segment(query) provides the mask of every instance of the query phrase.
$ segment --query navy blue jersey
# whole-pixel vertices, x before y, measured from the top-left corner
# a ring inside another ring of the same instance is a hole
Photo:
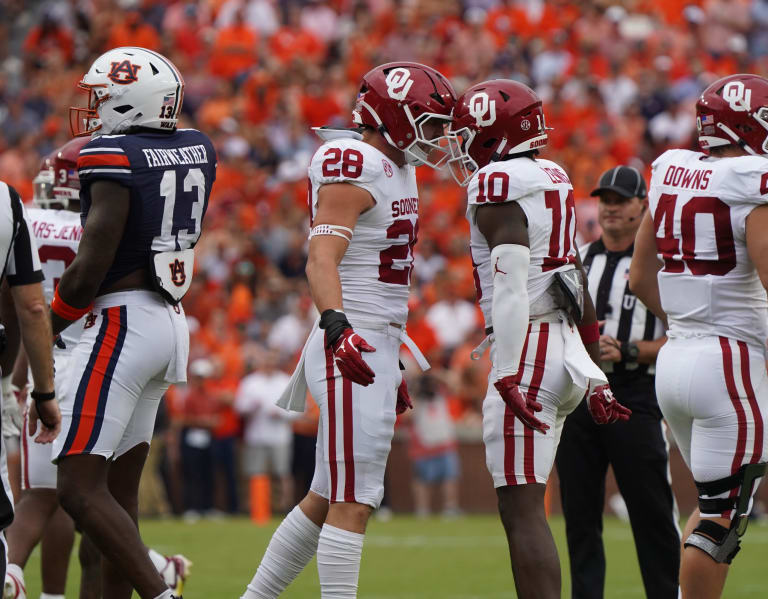
[[[180,129],[173,133],[151,132],[117,135],[105,135],[94,138],[82,148],[77,162],[81,188],[82,221],[85,225],[91,202],[91,184],[98,180],[110,180],[130,189],[130,209],[125,229],[113,262],[101,285],[99,293],[124,276],[140,268],[149,268],[151,256],[154,252],[181,250],[193,247],[199,238],[203,219],[216,173],[216,153],[210,139],[204,134],[194,129]]]

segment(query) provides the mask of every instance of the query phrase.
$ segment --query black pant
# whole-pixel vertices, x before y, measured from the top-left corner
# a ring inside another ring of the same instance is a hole
[[[668,455],[661,427],[660,416],[653,392],[653,387],[643,385],[629,389],[613,388],[617,398],[634,411],[629,421],[599,426],[594,423],[584,402],[566,419],[556,459],[571,567],[572,599],[603,599],[606,563],[602,539],[602,518],[605,495],[605,480],[608,464],[612,465],[617,484],[627,506],[646,594],[649,599],[677,599],[680,558],[680,540],[675,519],[674,499],[668,478]]]

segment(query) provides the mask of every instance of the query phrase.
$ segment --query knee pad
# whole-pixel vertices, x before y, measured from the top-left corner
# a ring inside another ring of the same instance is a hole
[[[716,562],[729,564],[740,549],[740,540],[735,526],[727,528],[711,520],[703,519],[686,540],[683,547],[693,546],[705,552]]]

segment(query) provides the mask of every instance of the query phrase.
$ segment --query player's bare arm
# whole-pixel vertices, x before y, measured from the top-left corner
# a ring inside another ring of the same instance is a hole
[[[306,272],[314,302],[320,314],[328,309],[342,310],[342,290],[337,268],[343,257],[351,238],[351,232],[346,238],[344,229],[337,229],[338,234],[314,235],[310,240]],[[324,185],[318,192],[318,207],[313,226],[328,225],[353,230],[359,215],[374,204],[374,200],[368,192],[357,186],[345,183]]]
[[[663,264],[658,259],[653,223],[649,211],[644,216],[636,236],[634,253],[630,268],[630,289],[651,312],[663,321],[666,327],[667,320],[661,304],[658,283],[657,274]]]
[[[91,305],[106,274],[113,262],[119,244],[122,238],[130,206],[130,193],[127,187],[108,181],[96,181],[91,188],[91,203],[77,255],[72,263],[62,276],[57,289],[57,295],[67,304],[77,310],[85,309]],[[78,318],[69,320],[52,311],[52,321],[54,334],[58,334]],[[118,281],[113,287],[118,287],[122,281]],[[141,280],[147,275],[141,272]],[[133,273],[124,278],[133,277]],[[144,285],[133,285],[138,288]]]
[[[351,240],[354,227],[360,214],[374,205],[374,200],[368,192],[354,185],[342,183],[325,185],[318,191],[318,207],[313,228],[310,235],[309,253],[306,271],[312,297],[321,316],[319,325],[325,332],[325,346],[332,348],[336,364],[343,376],[355,383],[366,386],[373,382],[375,374],[362,358],[361,352],[376,351],[365,340],[354,332],[343,311],[342,290],[338,267]]]
[[[35,284],[11,286],[10,290],[14,303],[20,326],[22,342],[27,353],[34,385],[33,398],[37,395],[54,397],[54,373],[53,368],[51,323],[48,316],[47,305],[40,282]],[[43,425],[42,430],[35,440],[41,443],[51,443],[57,436],[61,426],[61,415],[56,401],[45,400],[33,402],[30,409],[29,426],[29,435],[34,435],[37,430],[38,417]]]
[[[766,227],[768,227],[768,205],[762,205],[752,210],[746,220],[746,243],[749,256],[753,263],[764,288],[768,291],[768,236],[765,235]]]

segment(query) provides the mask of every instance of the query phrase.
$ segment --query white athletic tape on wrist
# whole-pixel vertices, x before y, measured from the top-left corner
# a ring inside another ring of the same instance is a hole
[[[496,371],[499,378],[517,374],[529,320],[529,305],[527,288],[530,259],[530,249],[519,244],[503,244],[493,248],[491,255],[491,263],[493,270],[493,285],[492,318],[494,323],[503,323],[503,326],[494,326],[494,338],[496,350]]]
[[[312,228],[310,232],[309,239],[319,235],[329,235],[338,236],[344,238],[347,242],[351,241],[353,234],[353,229],[344,226],[327,224],[321,224]]]

